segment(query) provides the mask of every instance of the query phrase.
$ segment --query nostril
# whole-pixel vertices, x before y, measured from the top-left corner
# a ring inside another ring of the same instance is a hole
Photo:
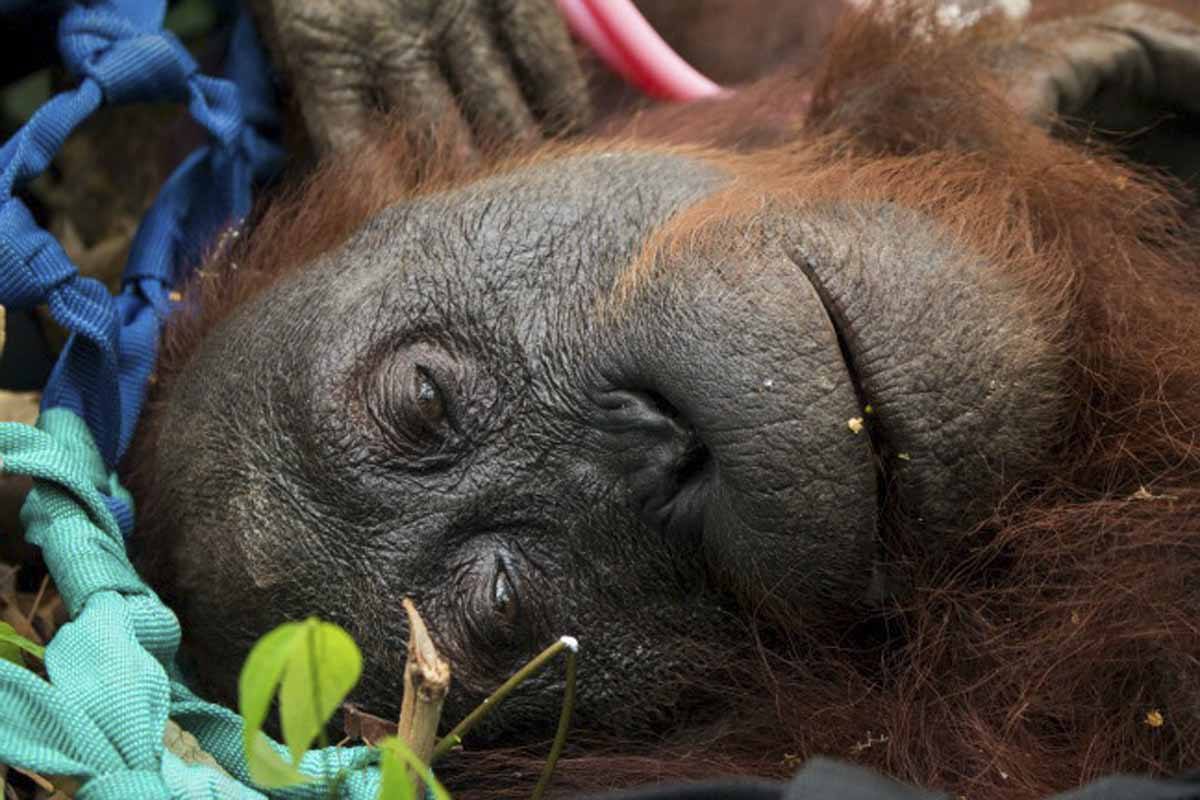
[[[683,421],[678,409],[659,393],[650,391],[613,390],[602,393],[598,399],[598,405],[603,411],[600,422],[602,428],[615,434],[632,431],[666,436],[670,438],[677,438],[680,433],[680,425]]]
[[[648,482],[635,492],[639,505],[639,514],[645,522],[663,532],[673,542],[697,542],[702,534],[704,511],[712,474],[711,454],[694,430],[689,427],[686,432],[686,438],[671,462],[661,464],[654,481]]]
[[[678,409],[666,398],[657,392],[648,390],[643,392],[646,398],[658,411],[662,415],[670,419],[678,419],[682,416]]]
[[[700,476],[704,471],[710,459],[710,454],[707,448],[693,430],[689,430],[690,436],[688,445],[676,465],[674,472],[676,486],[681,487]]]
[[[701,523],[703,500],[712,458],[698,432],[675,404],[658,392],[651,390],[622,390],[605,391],[597,400],[600,408],[600,428],[613,437],[607,450],[614,466],[622,475],[630,490],[629,501],[647,522],[676,536],[696,531]]]

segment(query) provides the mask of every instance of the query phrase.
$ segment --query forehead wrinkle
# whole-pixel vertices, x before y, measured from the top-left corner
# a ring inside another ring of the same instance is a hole
[[[647,239],[661,236],[662,224],[727,182],[729,174],[705,160],[676,154],[623,152],[595,154],[533,164],[521,170],[404,201],[378,214],[342,252],[374,275],[373,281],[380,291],[414,312],[439,295],[451,313],[505,322],[536,359],[536,341],[584,332],[598,321],[593,309],[628,262],[646,251]]]

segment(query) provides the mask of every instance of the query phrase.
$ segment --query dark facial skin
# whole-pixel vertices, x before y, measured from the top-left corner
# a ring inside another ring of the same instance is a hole
[[[294,274],[233,314],[206,339],[166,401],[156,466],[169,519],[169,588],[205,690],[230,702],[239,665],[253,639],[283,620],[316,614],[348,627],[366,653],[365,678],[352,699],[383,717],[397,713],[407,632],[399,599],[412,595],[455,671],[446,719],[456,720],[528,658],[564,633],[582,642],[577,726],[633,733],[687,714],[704,699],[682,692],[676,676],[704,673],[747,644],[745,614],[763,608],[815,621],[862,604],[878,590],[880,537],[896,509],[936,528],[969,523],[975,504],[1030,468],[1059,415],[1051,334],[1025,313],[1018,294],[986,264],[904,208],[829,205],[787,210],[766,198],[756,237],[737,228],[679,251],[652,252],[650,233],[729,184],[721,167],[675,153],[614,151],[564,156],[390,208],[369,221],[345,246]],[[552,669],[499,711],[485,736],[544,734],[557,719],[561,675]],[[868,401],[878,409],[860,434],[850,428]]]

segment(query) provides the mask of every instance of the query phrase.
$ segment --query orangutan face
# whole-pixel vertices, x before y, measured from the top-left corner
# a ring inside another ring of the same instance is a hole
[[[399,599],[412,595],[455,671],[447,715],[460,715],[536,652],[564,633],[581,640],[579,724],[635,730],[676,716],[701,699],[682,690],[679,675],[707,673],[745,643],[743,611],[754,608],[818,622],[859,606],[878,587],[881,538],[898,515],[936,536],[967,525],[1012,478],[1028,474],[1060,413],[1051,336],[1003,276],[916,212],[889,204],[785,203],[765,194],[755,216],[709,217],[685,236],[662,237],[738,182],[731,170],[701,157],[629,149],[571,153],[392,206],[365,223],[345,245],[292,274],[238,310],[203,341],[165,403],[156,468],[169,513],[171,588],[204,683],[227,698],[249,643],[279,621],[315,613],[349,627],[365,651],[367,672],[353,700],[382,715],[395,714],[408,634]],[[556,719],[558,676],[551,670],[493,717],[491,735],[543,730]]]

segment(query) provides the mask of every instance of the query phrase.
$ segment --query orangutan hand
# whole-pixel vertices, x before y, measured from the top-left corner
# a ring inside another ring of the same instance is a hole
[[[1123,3],[1098,14],[1040,24],[1027,29],[1014,44],[998,51],[996,60],[1015,106],[1030,118],[1048,126],[1061,122],[1085,126],[1098,135],[1111,137],[1118,146],[1129,144],[1133,157],[1175,170],[1182,177],[1194,177],[1200,162],[1200,26],[1180,15],[1137,3]]]
[[[284,70],[312,139],[320,151],[343,150],[360,144],[375,112],[387,110],[420,129],[447,124],[480,140],[511,141],[559,132],[585,121],[588,110],[584,79],[569,36],[552,0],[248,0],[276,63]]]

